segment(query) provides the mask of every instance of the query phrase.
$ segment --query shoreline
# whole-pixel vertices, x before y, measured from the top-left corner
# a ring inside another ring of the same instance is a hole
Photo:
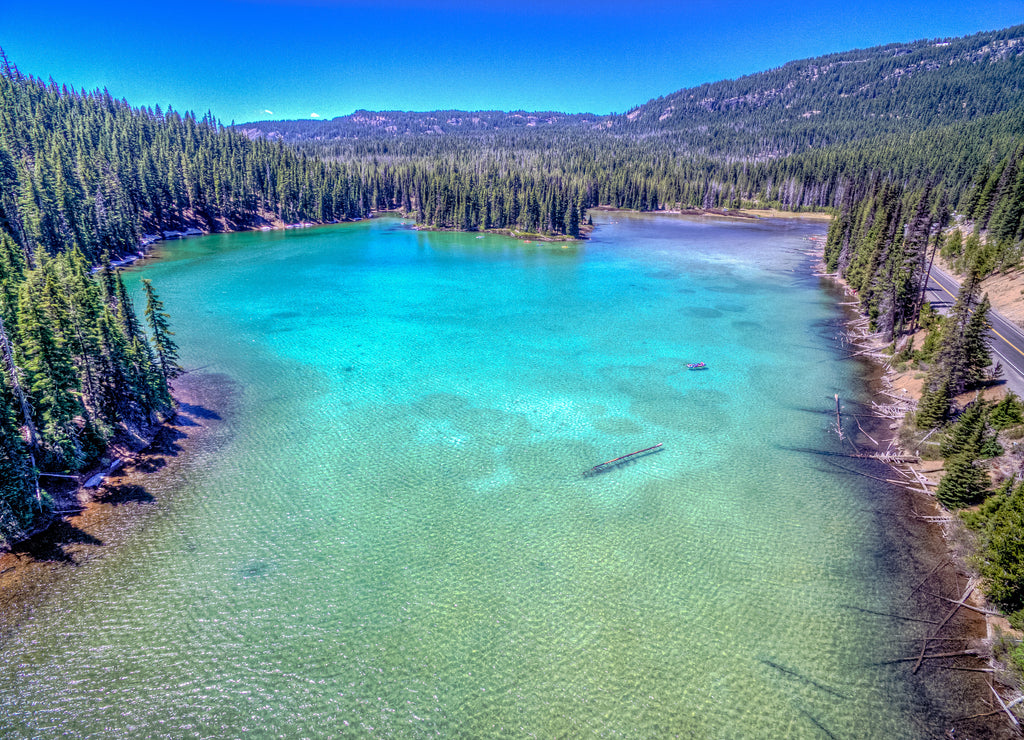
[[[644,211],[603,205],[594,207],[589,210],[607,213],[628,213],[642,215],[674,215],[692,217],[707,217],[748,220],[767,219],[802,220],[821,222],[830,222],[834,217],[831,213],[814,211],[787,211],[771,208],[742,208],[738,209],[706,208],[661,209],[653,211]]]
[[[365,217],[360,217],[322,222],[314,221],[304,221],[288,223],[276,218],[262,218],[262,222],[240,228],[235,227],[227,222],[219,222],[220,229],[212,230],[200,228],[198,220],[193,218],[182,219],[182,229],[171,229],[161,230],[157,233],[143,233],[136,247],[136,251],[111,262],[111,267],[118,268],[129,266],[140,260],[148,258],[154,244],[186,238],[219,234],[289,230],[350,223],[371,219],[378,213],[400,213],[396,211],[372,211]],[[90,269],[93,274],[102,269],[102,265],[97,265]]]
[[[935,653],[960,652],[964,654],[938,659],[908,660],[900,670],[912,671],[904,679],[915,682],[925,694],[960,695],[976,708],[950,719],[952,733],[965,733],[970,737],[1021,737],[997,705],[995,714],[983,714],[992,708],[992,683],[982,676],[991,676],[999,685],[1012,686],[998,679],[1005,675],[992,653],[999,630],[1010,631],[1004,617],[977,612],[993,609],[977,587],[964,598],[965,608],[953,609],[953,602],[960,600],[973,575],[961,523],[940,505],[932,492],[925,493],[913,478],[904,482],[886,481],[898,493],[896,526],[900,527],[910,548],[899,556],[917,572],[917,587],[907,598],[921,613],[935,617],[935,621],[946,618],[939,640],[926,645],[923,637],[913,649],[922,655]],[[899,372],[870,354],[855,357],[865,369],[869,397],[879,404],[892,404],[894,389],[907,400],[918,401],[921,393],[914,383],[903,383],[912,373]],[[876,416],[858,418],[858,446],[883,454],[891,440],[899,441],[904,422]],[[833,293],[844,314],[843,325],[848,332],[864,316],[848,300],[856,295],[840,276],[818,272],[828,291]],[[902,466],[932,475],[942,470],[942,460],[922,460]],[[984,661],[986,669],[976,668],[979,660]],[[892,470],[897,470],[896,464],[884,463]],[[939,700],[932,705],[946,706]],[[824,243],[814,241],[816,249]]]
[[[176,380],[174,391],[176,414],[158,427],[148,445],[125,457],[125,463],[107,476],[99,486],[87,489],[82,485],[65,492],[66,501],[79,503],[71,512],[57,515],[40,530],[0,551],[0,643],[32,616],[38,606],[50,597],[55,587],[73,576],[78,566],[114,553],[130,537],[173,502],[150,492],[152,476],[166,467],[176,458],[183,459],[193,454],[197,445],[210,436],[214,424],[222,418],[218,407],[224,404],[206,377],[184,375]]]

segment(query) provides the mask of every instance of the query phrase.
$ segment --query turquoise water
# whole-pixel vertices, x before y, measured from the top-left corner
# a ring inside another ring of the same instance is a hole
[[[210,434],[186,457],[148,479],[160,513],[116,551],[85,565],[2,646],[0,734],[6,737],[576,737],[919,737],[935,729],[902,672],[872,663],[902,655],[903,626],[861,610],[897,611],[906,586],[881,525],[879,490],[800,448],[837,449],[829,428],[834,392],[853,400],[862,388],[856,365],[839,360],[836,307],[809,272],[806,237],[823,227],[793,222],[725,222],[602,215],[593,239],[583,244],[528,244],[494,236],[418,232],[391,218],[310,230],[209,236],[168,245],[161,259],[127,276],[152,278],[172,317],[185,365],[223,401]],[[664,450],[594,477],[580,475],[595,463],[661,442]],[[703,373],[685,369],[694,360],[708,363]]]

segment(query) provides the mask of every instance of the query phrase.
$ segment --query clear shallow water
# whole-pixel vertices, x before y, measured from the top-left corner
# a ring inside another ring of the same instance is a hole
[[[853,364],[837,360],[834,304],[806,274],[806,236],[821,226],[633,217],[604,215],[592,241],[581,245],[527,244],[498,237],[411,231],[394,218],[301,231],[210,236],[169,245],[162,260],[131,275],[151,277],[171,313],[185,364],[234,394],[210,443],[146,483],[166,509],[117,551],[83,568],[1,648],[0,735],[14,737],[459,736],[470,737],[918,737],[933,730],[900,671],[870,663],[892,658],[904,627],[854,608],[892,612],[905,586],[880,527],[878,491],[796,448],[829,449],[832,394],[854,397],[860,386]],[[665,450],[593,478],[580,474],[595,463],[662,441]],[[684,363],[700,360],[711,369],[690,373]]]

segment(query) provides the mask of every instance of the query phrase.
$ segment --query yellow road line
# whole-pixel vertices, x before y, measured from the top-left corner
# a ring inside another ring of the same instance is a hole
[[[1008,340],[990,325],[989,324],[989,328],[994,334],[1002,339],[1008,345],[1021,354],[1024,355],[1024,351],[1023,351]]]
[[[1024,356],[1024,352],[996,330],[989,323],[989,329],[1009,346],[1015,350],[1023,356]],[[940,282],[936,278],[936,282],[942,290],[943,290],[953,298],[956,299],[957,296],[952,293]]]
[[[953,298],[955,299],[958,297],[952,293],[940,282],[936,279],[936,282],[942,290],[943,290]]]

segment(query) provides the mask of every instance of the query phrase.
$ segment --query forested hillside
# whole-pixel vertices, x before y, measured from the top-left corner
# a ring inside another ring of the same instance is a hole
[[[208,115],[199,120],[191,113],[133,108],[105,92],[84,93],[29,78],[5,61],[0,78],[0,225],[29,256],[39,247],[54,255],[72,246],[80,249],[89,262],[96,265],[105,251],[115,256],[136,252],[140,233],[193,225],[209,231],[250,227],[276,219],[289,222],[305,219],[328,221],[366,214],[359,176],[350,174],[344,166],[325,164],[277,143],[254,141],[217,123]]]
[[[1024,86],[1024,25],[963,38],[928,40],[851,51],[790,63],[773,70],[683,90],[639,106],[614,122],[627,131],[670,137],[678,145],[685,142],[692,148],[728,156],[775,157],[894,132],[904,134],[999,113],[1019,104]]]
[[[885,46],[790,63],[775,70],[680,91],[614,116],[444,111],[426,113],[360,112],[330,121],[258,122],[237,127],[251,138],[284,140],[304,151],[360,169],[371,182],[372,202],[378,208],[403,208],[425,225],[454,228],[516,228],[565,234],[576,210],[601,205],[638,209],[772,206],[787,209],[840,209],[848,192],[862,192],[871,179],[883,176],[911,190],[927,185],[953,208],[982,173],[1013,152],[1024,128],[1024,26],[974,36]]]
[[[472,139],[495,149],[530,143],[515,136],[519,133],[579,137],[602,131],[616,138],[658,138],[670,151],[755,161],[896,132],[903,134],[992,115],[1016,107],[1024,94],[1024,25],[957,39],[926,40],[845,52],[790,63],[773,70],[677,91],[638,106],[624,114],[604,116],[548,112],[436,111],[423,113],[360,111],[328,121],[263,121],[239,126],[248,135],[319,144],[368,139],[392,142],[449,137]]]
[[[51,508],[46,489],[60,482],[58,475],[78,472],[97,462],[112,439],[139,440],[153,423],[172,411],[167,381],[178,372],[171,328],[154,286],[147,286],[146,332],[109,260],[138,251],[142,233],[191,225],[212,231],[299,220],[329,221],[365,214],[369,205],[359,174],[276,143],[251,140],[205,117],[129,107],[106,92],[84,93],[26,77],[4,59],[0,77],[0,424],[0,541],[19,536]]]

